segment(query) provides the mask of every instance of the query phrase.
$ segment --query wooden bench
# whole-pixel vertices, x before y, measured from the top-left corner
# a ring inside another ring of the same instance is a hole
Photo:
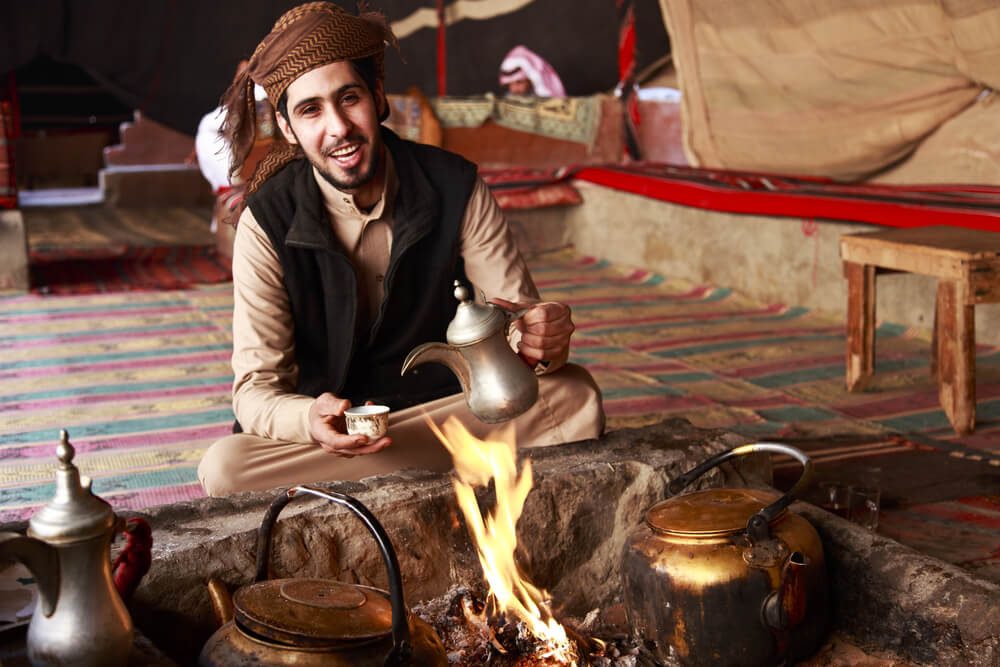
[[[929,227],[897,229],[841,236],[840,251],[848,289],[846,383],[849,391],[862,391],[874,370],[875,280],[876,272],[897,271],[932,276],[938,279],[931,358],[931,374],[937,381],[942,406],[956,432],[964,435],[975,430],[975,339],[974,308],[976,304],[1000,302],[1000,233],[953,227],[935,226]]]

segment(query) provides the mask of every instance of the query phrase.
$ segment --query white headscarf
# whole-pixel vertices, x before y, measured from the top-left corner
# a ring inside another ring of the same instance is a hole
[[[522,45],[518,45],[507,54],[500,65],[499,84],[504,85],[519,80],[528,79],[532,83],[535,95],[542,97],[566,97],[565,91],[560,78],[552,66],[544,59]]]

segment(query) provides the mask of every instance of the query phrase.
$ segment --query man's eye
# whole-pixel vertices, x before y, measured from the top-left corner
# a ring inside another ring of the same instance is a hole
[[[315,114],[319,111],[319,107],[315,105],[308,105],[300,108],[299,113],[304,116]]]
[[[358,102],[360,98],[357,94],[346,94],[341,100],[343,104],[354,104]]]

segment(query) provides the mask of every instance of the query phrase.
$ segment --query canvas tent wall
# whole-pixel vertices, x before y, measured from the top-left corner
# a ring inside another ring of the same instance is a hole
[[[994,0],[772,0],[738,3],[721,0],[660,0],[671,38],[674,59],[683,94],[684,149],[691,164],[706,167],[824,176],[852,180],[875,177],[888,182],[1000,183],[1000,103],[991,91],[1000,85],[1000,5]]]

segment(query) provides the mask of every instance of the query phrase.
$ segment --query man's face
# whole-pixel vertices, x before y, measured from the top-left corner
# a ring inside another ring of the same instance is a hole
[[[382,146],[378,116],[385,103],[381,81],[376,82],[376,91],[370,91],[350,62],[341,61],[328,64],[305,73],[290,84],[286,91],[288,117],[277,114],[278,125],[287,141],[301,146],[310,162],[324,178],[338,189],[353,194],[358,206],[371,206],[381,194],[383,177],[379,169],[382,153]]]
[[[507,85],[509,94],[516,95],[531,95],[533,92],[533,87],[529,79],[525,78],[509,82]]]

